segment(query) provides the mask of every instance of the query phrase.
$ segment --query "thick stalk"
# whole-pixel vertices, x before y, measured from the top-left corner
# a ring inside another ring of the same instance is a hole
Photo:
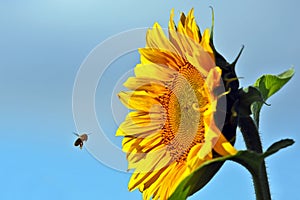
[[[250,116],[248,117],[244,117],[239,119],[239,126],[244,138],[246,145],[247,149],[253,151],[257,153],[261,153],[263,152],[262,148],[261,139],[260,139],[258,130],[252,118]],[[250,170],[253,179],[255,190],[256,196],[256,200],[271,200],[271,196],[270,192],[268,179],[266,169],[265,161],[264,160],[261,164],[254,169]]]

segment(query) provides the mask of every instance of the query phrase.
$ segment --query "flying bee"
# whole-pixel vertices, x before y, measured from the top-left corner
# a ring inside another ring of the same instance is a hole
[[[80,149],[82,149],[83,145],[84,142],[88,140],[88,135],[91,135],[89,134],[84,133],[80,135],[78,133],[72,132],[78,137],[77,139],[74,143],[74,146],[79,146]]]

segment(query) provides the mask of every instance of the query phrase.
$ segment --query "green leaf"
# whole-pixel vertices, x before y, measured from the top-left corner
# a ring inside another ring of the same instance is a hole
[[[264,75],[257,80],[254,84],[253,86],[259,89],[264,101],[265,101],[279,90],[291,79],[295,72],[293,68],[290,69],[278,75]],[[262,102],[254,102],[251,107],[251,108],[255,122],[256,122],[257,126],[259,126],[259,116],[261,108],[263,104]]]
[[[204,187],[207,182],[206,178],[207,174],[212,172],[210,171],[218,170],[219,168],[225,161],[230,160],[239,163],[247,169],[252,173],[257,171],[263,162],[265,158],[277,152],[282,149],[291,145],[295,142],[290,139],[285,139],[280,141],[276,142],[269,147],[266,152],[262,154],[247,150],[242,151],[238,151],[235,155],[231,155],[217,158],[205,162],[197,169],[183,180],[178,186],[171,196],[170,196],[169,200],[185,200],[189,196],[190,196],[199,190]]]
[[[219,159],[215,159],[211,162],[209,161],[205,163],[193,173],[183,180],[169,199],[170,200],[176,200],[185,199],[189,196],[193,194],[204,187],[212,178],[214,176],[224,163],[225,159],[221,158],[219,161]]]
[[[216,166],[222,166],[222,164],[229,158],[227,157],[220,157],[204,163],[196,170],[184,179],[179,185],[173,193],[169,199],[170,200],[183,200],[187,198],[189,196],[193,194],[205,186],[208,181],[206,179],[206,174],[211,172],[211,170],[215,171]],[[204,184],[202,180],[206,180]],[[219,167],[216,169],[219,170]]]
[[[294,140],[290,139],[284,139],[282,140],[281,140],[272,144],[266,151],[264,154],[265,157],[269,156],[277,152],[281,149],[285,148],[294,144]]]

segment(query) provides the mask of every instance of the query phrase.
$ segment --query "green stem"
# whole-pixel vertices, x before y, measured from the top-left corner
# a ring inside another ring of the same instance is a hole
[[[247,149],[253,151],[257,153],[261,153],[263,152],[262,148],[261,139],[260,139],[258,130],[253,120],[249,115],[248,117],[244,117],[239,119],[239,126],[244,138],[246,145]],[[270,192],[268,179],[266,169],[265,161],[263,160],[260,164],[259,166],[249,168],[249,170],[252,175],[253,180],[255,189],[256,196],[256,200],[271,200],[271,196]]]

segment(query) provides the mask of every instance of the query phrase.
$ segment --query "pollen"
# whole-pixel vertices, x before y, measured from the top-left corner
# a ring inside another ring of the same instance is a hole
[[[167,147],[173,159],[179,162],[183,162],[186,161],[187,156],[191,148],[196,144],[205,142],[204,131],[205,133],[203,118],[203,114],[205,110],[199,108],[205,108],[209,101],[209,94],[205,93],[198,89],[205,87],[205,81],[199,71],[189,63],[181,68],[178,74],[174,80],[169,92],[165,94],[162,102],[161,103],[167,112],[166,113],[166,121],[163,128],[162,141]]]

